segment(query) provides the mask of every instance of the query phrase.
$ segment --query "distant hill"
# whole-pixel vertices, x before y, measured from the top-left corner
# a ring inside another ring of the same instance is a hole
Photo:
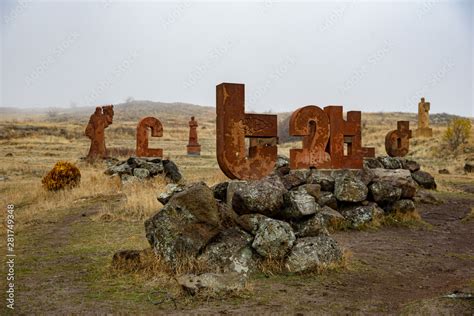
[[[197,120],[201,118],[215,118],[215,107],[203,106],[178,102],[170,103],[134,100],[126,103],[114,104],[114,121],[138,121],[141,117],[152,116],[159,118],[163,123],[186,119],[187,120],[192,116],[196,116]],[[0,116],[3,118],[12,119],[33,118],[53,122],[63,122],[67,121],[76,122],[86,122],[94,111],[95,107],[56,108],[39,108],[29,109],[7,108],[0,108]]]

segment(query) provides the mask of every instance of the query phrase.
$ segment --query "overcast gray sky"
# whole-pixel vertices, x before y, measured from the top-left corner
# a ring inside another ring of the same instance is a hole
[[[18,107],[67,107],[73,104],[80,106],[123,102],[127,97],[166,102],[176,101],[215,106],[215,85],[224,82],[246,83],[246,107],[248,111],[291,111],[308,104],[323,106],[331,104],[344,105],[345,110],[415,112],[419,98],[424,95],[431,103],[432,113],[444,112],[473,116],[473,36],[473,1],[401,1],[305,2],[299,3],[268,1],[258,2],[232,2],[74,1],[20,1],[0,0],[1,18],[1,106]]]

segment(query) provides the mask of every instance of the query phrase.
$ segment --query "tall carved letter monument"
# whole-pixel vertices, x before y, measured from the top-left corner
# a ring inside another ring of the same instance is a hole
[[[110,106],[97,107],[93,115],[91,115],[90,119],[85,131],[85,134],[91,141],[89,152],[86,159],[90,161],[99,158],[107,158],[107,153],[105,143],[105,134],[104,132],[105,128],[112,124],[114,114],[113,105],[108,105]]]
[[[429,102],[425,102],[425,98],[421,98],[421,102],[419,102],[418,107],[418,127],[416,131],[416,136],[419,137],[432,137],[432,128],[429,127],[429,116],[430,104]]]
[[[189,122],[189,129],[190,127],[189,134],[189,141],[187,147],[187,154],[191,156],[199,156],[201,151],[201,146],[198,142],[198,138],[197,131],[198,124],[194,116],[193,116]]]

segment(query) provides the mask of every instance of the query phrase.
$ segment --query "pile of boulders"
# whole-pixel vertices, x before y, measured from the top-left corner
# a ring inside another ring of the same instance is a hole
[[[381,157],[366,160],[362,170],[290,170],[286,157],[279,157],[275,171],[270,175],[260,180],[244,181],[233,180],[220,183],[210,188],[203,182],[186,185],[180,184],[170,184],[156,198],[164,205],[161,210],[145,222],[146,236],[155,253],[171,267],[180,267],[184,261],[194,260],[208,267],[208,272],[200,275],[189,274],[178,277],[178,282],[191,293],[206,287],[234,289],[244,285],[246,278],[263,267],[262,263],[277,262],[287,271],[301,273],[315,270],[339,263],[343,260],[343,252],[339,245],[329,234],[329,228],[334,229],[339,227],[359,228],[386,214],[415,212],[414,201],[418,195],[419,188],[437,188],[433,176],[421,170],[416,162],[399,158]]]
[[[133,182],[135,181],[149,179],[156,176],[161,175],[165,176],[170,182],[177,183],[181,182],[182,176],[178,168],[174,162],[170,160],[164,160],[160,158],[131,157],[126,160],[111,163],[105,172],[108,175],[119,175],[123,183],[129,182]]]

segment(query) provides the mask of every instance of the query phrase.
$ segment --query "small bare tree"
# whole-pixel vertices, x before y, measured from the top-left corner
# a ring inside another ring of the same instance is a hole
[[[466,118],[457,118],[452,120],[451,120],[446,131],[444,135],[444,139],[448,146],[452,150],[456,150],[459,146],[468,142],[469,138],[470,132],[472,125],[470,120]]]

